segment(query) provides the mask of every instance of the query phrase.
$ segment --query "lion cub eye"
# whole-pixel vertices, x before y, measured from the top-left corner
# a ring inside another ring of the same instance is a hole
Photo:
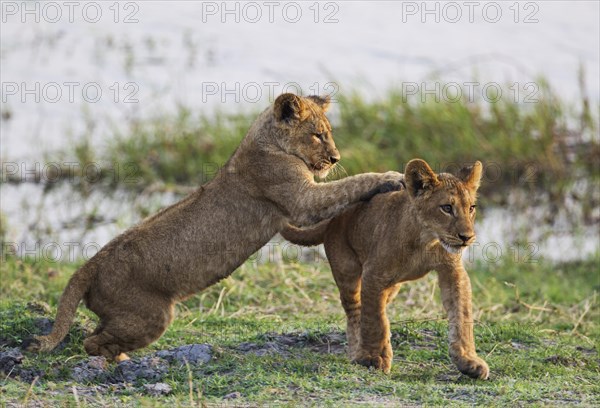
[[[322,133],[316,133],[318,134],[314,134],[313,137],[317,139],[321,142],[324,142],[324,134]]]
[[[470,205],[469,212],[472,213],[475,211],[476,205],[472,205],[471,207]]]
[[[439,207],[441,208],[443,212],[450,214],[452,214],[452,206],[450,205],[443,205]]]

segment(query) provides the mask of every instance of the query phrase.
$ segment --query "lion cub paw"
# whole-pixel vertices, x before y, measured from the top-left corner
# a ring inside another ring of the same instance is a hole
[[[370,367],[381,370],[386,374],[390,372],[392,360],[387,356],[370,356],[358,353],[360,354],[352,361],[355,363],[369,368]]]
[[[467,357],[459,358],[455,359],[455,363],[457,367],[463,374],[467,375],[472,378],[481,379],[485,380],[489,378],[489,368],[486,362],[482,359],[476,356],[472,357]]]
[[[384,183],[379,187],[380,192],[385,193],[385,192],[396,191],[406,189],[405,180],[404,175],[400,173],[393,171],[388,171],[383,174]]]
[[[402,190],[406,188],[404,179],[404,175],[400,173],[392,171],[387,172],[382,174],[380,180],[380,184],[364,196],[362,198],[363,201],[368,201],[376,195],[378,194]]]

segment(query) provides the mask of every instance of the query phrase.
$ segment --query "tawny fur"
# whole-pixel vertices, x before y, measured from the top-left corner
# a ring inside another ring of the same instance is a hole
[[[325,115],[330,99],[316,96],[304,98],[291,94],[283,94],[258,117],[234,154],[213,180],[179,202],[148,218],[111,241],[72,276],[61,298],[55,323],[50,335],[37,337],[28,349],[42,351],[53,350],[66,335],[81,299],[101,319],[97,329],[83,343],[89,355],[100,355],[119,361],[128,358],[124,353],[144,347],[159,338],[171,322],[175,303],[227,277],[251,255],[264,245],[288,222],[300,225],[310,225],[337,215],[352,205],[382,192],[401,189],[402,175],[396,172],[363,174],[328,183],[315,183],[314,175],[324,176],[340,157],[332,137],[331,126]]]
[[[389,373],[393,355],[390,340],[389,322],[386,316],[386,306],[396,295],[402,282],[419,279],[432,270],[437,270],[443,304],[449,319],[449,355],[460,371],[472,377],[486,379],[489,374],[489,367],[476,353],[474,341],[470,282],[461,260],[461,250],[475,240],[474,224],[476,195],[483,167],[480,162],[462,170],[457,177],[449,174],[436,175],[424,161],[416,159],[408,163],[405,172],[406,190],[376,196],[370,202],[362,203],[330,221],[305,230],[289,226],[281,232],[284,238],[299,244],[323,244],[336,282],[340,292],[341,301],[347,315],[347,336],[350,356],[353,361],[366,366],[373,366]],[[447,205],[451,205],[451,214],[444,211],[448,209]]]

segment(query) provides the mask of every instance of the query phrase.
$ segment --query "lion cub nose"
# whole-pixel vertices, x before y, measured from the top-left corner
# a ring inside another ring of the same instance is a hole
[[[459,239],[460,239],[465,243],[469,241],[473,238],[474,235],[468,235],[458,234]]]
[[[337,163],[340,159],[341,157],[340,155],[336,155],[334,156],[330,156],[329,161],[333,164]]]

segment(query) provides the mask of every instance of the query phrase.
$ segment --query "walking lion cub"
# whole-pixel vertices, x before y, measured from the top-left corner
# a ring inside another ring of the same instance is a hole
[[[280,96],[256,120],[233,155],[213,179],[182,200],[148,218],[111,241],[73,275],[61,297],[55,322],[51,334],[35,338],[28,348],[35,351],[50,351],[67,335],[80,299],[100,318],[99,327],[83,342],[87,353],[118,361],[127,359],[126,352],[141,348],[158,339],[171,322],[175,303],[227,277],[251,255],[264,245],[289,222],[301,225],[310,225],[339,214],[350,206],[377,194],[402,188],[403,176],[396,172],[363,174],[328,183],[315,183],[314,176],[324,177],[341,157],[333,141],[331,125],[325,115],[329,103],[329,98],[319,96],[301,97],[288,93]]]
[[[284,238],[294,243],[308,246],[323,243],[347,317],[347,335],[350,359],[362,365],[375,367],[389,373],[393,355],[390,340],[389,322],[386,316],[386,306],[397,294],[402,282],[419,279],[432,270],[437,270],[443,304],[449,319],[449,353],[452,360],[461,372],[473,378],[488,379],[489,369],[485,361],[477,356],[474,343],[470,280],[461,262],[461,251],[475,240],[474,226],[476,194],[482,173],[482,166],[480,162],[461,170],[457,177],[446,173],[436,175],[425,161],[416,158],[408,163],[405,170],[406,190],[376,196],[370,201],[356,206],[338,217],[309,229],[301,229],[289,226],[281,232]]]

